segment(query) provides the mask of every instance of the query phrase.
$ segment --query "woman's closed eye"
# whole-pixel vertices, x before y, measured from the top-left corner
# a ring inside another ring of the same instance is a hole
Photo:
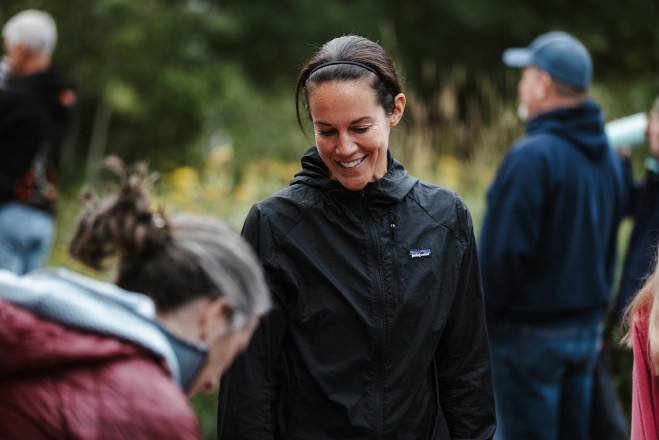
[[[324,130],[318,130],[317,133],[322,136],[331,136],[335,134],[336,133],[336,129],[328,129]]]
[[[357,133],[364,133],[369,130],[371,126],[369,125],[365,125],[367,126],[362,126],[352,127],[351,130]]]
[[[355,133],[359,134],[367,132],[371,127],[371,125],[363,125],[365,126],[360,126],[350,127],[350,129],[349,130]],[[335,135],[338,131],[334,128],[329,128],[331,129],[318,130],[317,133],[321,136],[327,137]]]

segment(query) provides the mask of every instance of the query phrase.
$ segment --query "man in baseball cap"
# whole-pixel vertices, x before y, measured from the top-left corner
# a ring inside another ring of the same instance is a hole
[[[498,433],[504,440],[588,439],[593,372],[602,338],[602,320],[609,304],[616,259],[617,228],[625,212],[629,183],[620,159],[607,142],[600,107],[588,96],[593,70],[590,54],[581,42],[565,32],[554,31],[538,36],[528,47],[507,49],[503,54],[504,64],[523,69],[518,87],[520,113],[526,121],[526,133],[511,148],[488,191],[487,209],[481,233],[479,255],[481,263],[490,340],[493,381],[497,413]]]

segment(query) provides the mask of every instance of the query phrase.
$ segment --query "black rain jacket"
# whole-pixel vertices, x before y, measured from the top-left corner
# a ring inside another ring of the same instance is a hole
[[[481,279],[471,219],[465,203],[453,192],[415,179],[390,155],[387,175],[358,191],[350,191],[328,178],[328,171],[314,146],[302,158],[303,170],[296,174],[291,186],[254,205],[245,222],[243,234],[260,256],[277,307],[262,320],[246,352],[238,357],[222,380],[219,399],[218,433],[219,439],[491,439],[496,427]]]

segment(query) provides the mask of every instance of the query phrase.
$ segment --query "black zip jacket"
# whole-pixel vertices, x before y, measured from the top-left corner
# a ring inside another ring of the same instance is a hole
[[[238,357],[222,380],[219,399],[218,435],[220,439],[490,439],[496,427],[481,279],[471,219],[465,203],[453,192],[412,178],[389,153],[389,169],[385,176],[359,191],[348,191],[330,177],[314,146],[302,158],[303,170],[296,175],[290,186],[252,207],[242,232],[259,254],[277,307],[262,320],[246,352]]]

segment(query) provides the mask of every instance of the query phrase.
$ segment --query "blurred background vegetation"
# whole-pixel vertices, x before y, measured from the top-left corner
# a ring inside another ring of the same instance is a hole
[[[48,264],[85,270],[68,259],[66,247],[78,209],[77,198],[83,185],[101,181],[100,160],[108,154],[116,154],[128,162],[145,161],[161,173],[155,192],[168,213],[189,211],[218,216],[238,231],[251,204],[286,186],[299,165],[299,156],[314,141],[297,129],[293,93],[297,73],[315,49],[327,40],[345,34],[358,34],[379,42],[391,54],[404,79],[408,103],[404,121],[393,134],[391,150],[416,177],[457,190],[471,208],[477,235],[484,211],[486,189],[510,143],[524,131],[516,115],[516,86],[520,73],[501,64],[501,53],[507,47],[527,45],[536,35],[551,30],[565,30],[579,37],[590,50],[596,67],[592,94],[600,103],[608,120],[646,110],[659,92],[659,26],[659,3],[654,0],[554,0],[548,3],[519,0],[248,0],[1,0],[0,24],[23,8],[47,9],[58,22],[59,39],[54,65],[74,79],[78,88],[78,112],[62,157],[57,241]],[[623,405],[629,410],[631,361],[628,351],[616,347],[617,331],[614,327],[608,337]],[[202,421],[203,438],[215,438],[215,395],[195,397],[193,403]],[[622,258],[631,226],[627,220],[619,231]],[[646,148],[634,149],[635,171],[640,174]],[[103,273],[90,275],[111,280],[111,269]]]

